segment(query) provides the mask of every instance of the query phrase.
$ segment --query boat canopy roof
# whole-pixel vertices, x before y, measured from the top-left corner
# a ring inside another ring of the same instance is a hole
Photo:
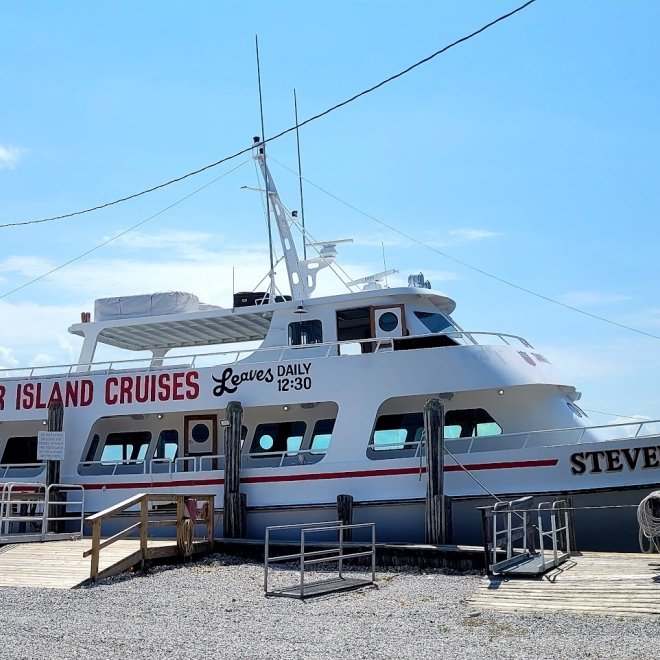
[[[201,346],[263,340],[268,332],[273,311],[251,307],[249,311],[225,309],[164,316],[115,320],[111,322],[91,323],[82,323],[71,326],[68,330],[73,334],[84,337],[96,333],[97,342],[132,351],[155,350],[169,349],[182,346]]]
[[[157,351],[175,348],[239,343],[265,340],[275,311],[294,314],[301,301],[286,301],[232,308],[206,308],[191,312],[168,313],[158,315],[148,314],[126,318],[109,318],[99,321],[77,323],[69,328],[70,333],[87,338],[94,338],[96,342],[131,351]],[[456,306],[453,300],[430,290],[410,287],[382,289],[315,298],[304,301],[305,311],[321,308],[336,310],[368,305],[385,305],[405,302],[409,304],[415,300],[424,299],[444,314],[451,314]]]

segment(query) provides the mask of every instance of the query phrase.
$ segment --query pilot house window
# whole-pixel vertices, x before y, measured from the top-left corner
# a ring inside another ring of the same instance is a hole
[[[320,320],[304,320],[306,321],[293,322],[289,324],[288,335],[289,333],[289,344],[294,346],[314,344],[323,342],[322,328],[322,324]]]

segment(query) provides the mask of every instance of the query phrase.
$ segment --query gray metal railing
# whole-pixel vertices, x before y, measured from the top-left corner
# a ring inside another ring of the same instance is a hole
[[[344,581],[351,587],[364,586],[375,583],[375,523],[344,524],[340,521],[322,521],[324,522],[271,526],[266,528],[265,535],[264,591],[266,595],[286,596],[303,598],[318,593],[318,586],[325,587],[324,593],[345,588]],[[299,583],[291,587],[269,591],[269,570],[274,562],[299,562]],[[300,552],[276,556],[272,556],[270,550],[271,534],[278,531],[299,532]],[[348,559],[371,556],[371,580],[346,580],[343,575],[344,561]],[[311,584],[305,582],[306,568],[318,564],[336,562],[338,566],[338,580],[328,580]],[[356,529],[369,529],[371,533],[370,549],[345,552],[344,532]],[[309,535],[329,532],[338,535],[337,546],[315,550],[305,549]]]
[[[47,486],[43,483],[25,482],[10,482],[3,484],[0,493],[0,543],[31,542],[64,539],[81,539],[83,534],[84,508],[84,488],[78,485],[54,484]],[[64,532],[51,531],[51,526],[68,525],[69,529]]]

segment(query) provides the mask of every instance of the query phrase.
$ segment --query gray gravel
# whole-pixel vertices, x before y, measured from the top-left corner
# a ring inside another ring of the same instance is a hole
[[[69,591],[0,588],[0,658],[225,658],[339,658],[346,660],[385,658],[553,658],[633,658],[643,660],[660,657],[660,627],[657,619],[627,619],[569,614],[514,614],[478,611],[464,601],[476,588],[479,576],[410,571],[378,572],[378,587],[304,601],[263,597],[261,564],[241,562],[218,554],[200,562],[116,579],[92,587]],[[283,584],[296,582],[296,572],[287,569],[278,573],[277,580]]]

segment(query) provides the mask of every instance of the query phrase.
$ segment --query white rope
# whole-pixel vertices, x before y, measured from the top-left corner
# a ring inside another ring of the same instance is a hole
[[[647,555],[655,551],[660,553],[660,517],[654,515],[653,510],[653,504],[655,500],[657,508],[656,510],[660,510],[660,491],[654,491],[642,500],[637,511],[637,517],[639,525],[639,542],[641,551]],[[644,548],[644,538],[648,539],[648,547]]]

